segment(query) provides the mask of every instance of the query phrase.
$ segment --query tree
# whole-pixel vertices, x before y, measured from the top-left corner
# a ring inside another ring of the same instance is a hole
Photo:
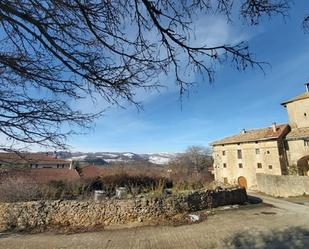
[[[0,82],[0,132],[6,138],[11,140],[13,148],[16,142],[49,146],[64,147],[66,137],[74,132],[76,127],[88,128],[101,112],[94,114],[85,113],[75,108],[75,102],[88,96],[92,98],[101,97],[111,104],[121,104],[123,99],[138,106],[135,96],[136,89],[158,89],[161,85],[156,76],[173,70],[181,96],[192,82],[186,80],[182,62],[186,63],[186,70],[192,70],[207,74],[209,81],[213,81],[214,63],[230,62],[239,70],[244,70],[248,67],[255,66],[262,68],[262,64],[253,58],[246,43],[230,44],[219,44],[213,47],[202,44],[198,46],[192,46],[189,41],[192,18],[200,13],[206,14],[211,11],[221,13],[230,21],[232,11],[238,7],[242,17],[255,26],[263,15],[286,14],[290,6],[290,0],[243,0],[239,6],[232,0],[154,0],[99,0],[0,0]],[[3,143],[1,148],[8,148]],[[304,20],[304,28],[308,21]]]
[[[206,170],[207,172],[208,167],[212,165],[211,153],[211,149],[209,147],[199,146],[192,146],[188,147],[183,156],[186,158],[187,158],[187,160],[193,167],[196,172],[200,172],[204,170]]]
[[[208,167],[212,165],[211,150],[209,147],[199,146],[189,146],[184,153],[178,155],[174,161],[170,163],[176,171],[181,171],[184,173],[186,172],[187,174],[195,172],[195,173],[199,173],[203,171],[207,172],[208,168]]]

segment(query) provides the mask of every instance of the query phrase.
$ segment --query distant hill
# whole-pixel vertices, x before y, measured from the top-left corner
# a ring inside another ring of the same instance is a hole
[[[146,162],[152,164],[159,165],[163,165],[167,164],[177,156],[177,153],[160,153],[142,154],[138,154],[130,152],[92,152],[88,153],[82,152],[53,152],[53,154],[56,154],[58,158],[68,159],[69,160],[93,163],[105,164],[117,162],[130,163],[135,162]]]

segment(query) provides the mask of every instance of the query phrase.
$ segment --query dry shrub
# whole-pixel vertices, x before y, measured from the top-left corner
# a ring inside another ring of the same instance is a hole
[[[82,179],[73,182],[61,181],[52,181],[48,183],[38,183],[26,177],[15,177],[5,176],[1,178],[0,187],[0,202],[11,202],[41,200],[70,199],[86,199],[91,198],[94,190],[104,190],[110,197],[115,195],[116,187],[126,187],[129,194],[133,196],[143,193],[150,193],[161,194],[165,188],[172,188],[177,191],[206,188],[210,188],[210,184],[213,180],[212,175],[207,171],[196,172],[188,167],[175,167],[170,171],[171,167],[158,167],[139,164],[115,164],[106,168],[104,175],[91,179]]]
[[[17,177],[10,177],[2,181],[0,185],[0,201],[3,202],[16,202],[25,201],[38,200],[42,198],[42,194],[41,187],[39,184],[31,183],[24,178],[20,177],[16,178]]]
[[[155,192],[161,192],[162,194],[164,188],[168,187],[170,181],[166,178],[159,176],[135,175],[130,175],[126,173],[119,173],[121,174],[106,175],[99,178],[96,178],[88,182],[86,186],[86,192],[92,192],[93,190],[100,189],[105,191],[109,197],[115,195],[116,189],[118,187],[126,187],[129,194],[135,196],[142,193]]]
[[[187,190],[195,190],[199,189],[206,188],[208,189],[210,185],[213,181],[213,177],[211,173],[207,171],[196,172],[188,170],[189,171],[173,170],[170,174],[170,180],[172,181],[174,190],[178,191]]]
[[[68,199],[75,199],[87,196],[87,194],[83,192],[83,183],[80,181],[73,182],[59,181],[52,181],[48,183],[38,183],[31,181],[25,177],[9,177],[1,181],[0,188],[0,202],[19,202],[26,201],[45,200]]]
[[[43,199],[51,200],[62,199],[75,199],[83,197],[88,195],[84,192],[84,186],[83,182],[79,181],[70,182],[64,181],[51,181],[48,183],[43,185],[42,187]]]
[[[127,187],[129,193],[134,196],[140,193],[151,192],[162,192],[164,188],[172,188],[177,191],[188,190],[192,190],[204,188],[209,188],[214,179],[212,174],[207,169],[201,170],[198,172],[192,167],[185,164],[171,164],[168,166],[151,166],[141,163],[127,164],[129,163],[113,163],[112,165],[105,168],[106,170],[100,179],[93,179],[91,183],[88,184],[90,191],[96,189],[104,189],[108,194],[110,196],[114,195],[116,187],[124,186]]]

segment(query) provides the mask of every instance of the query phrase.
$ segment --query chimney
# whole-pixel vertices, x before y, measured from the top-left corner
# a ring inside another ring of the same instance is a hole
[[[246,129],[243,129],[242,132],[242,134],[245,134],[246,133]]]
[[[309,83],[307,83],[305,84],[306,88],[306,92],[309,92]]]
[[[272,129],[274,133],[275,132],[277,131],[277,126],[275,121],[272,125]]]

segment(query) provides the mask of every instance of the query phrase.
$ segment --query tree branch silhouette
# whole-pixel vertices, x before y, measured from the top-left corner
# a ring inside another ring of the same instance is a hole
[[[66,137],[74,131],[74,128],[64,133],[61,129],[62,125],[88,128],[100,113],[92,114],[82,112],[74,108],[74,101],[88,97],[93,98],[98,95],[110,104],[120,105],[124,99],[140,108],[141,103],[136,100],[136,89],[159,90],[165,84],[158,81],[158,75],[173,71],[181,96],[192,83],[185,77],[183,65],[186,65],[185,69],[206,74],[211,83],[214,79],[214,63],[231,63],[238,70],[244,70],[249,67],[257,67],[263,69],[263,64],[253,57],[248,46],[245,42],[234,44],[219,44],[215,47],[204,44],[195,47],[190,44],[190,36],[193,17],[200,13],[207,14],[211,12],[221,14],[231,21],[234,0],[176,0],[112,0],[93,1],[73,0],[60,1],[56,0],[0,0],[0,82],[0,132],[8,138],[28,144],[36,144],[56,146],[64,146]],[[269,16],[276,14],[286,15],[290,0],[242,0],[239,9],[241,16],[255,26],[264,15]]]

